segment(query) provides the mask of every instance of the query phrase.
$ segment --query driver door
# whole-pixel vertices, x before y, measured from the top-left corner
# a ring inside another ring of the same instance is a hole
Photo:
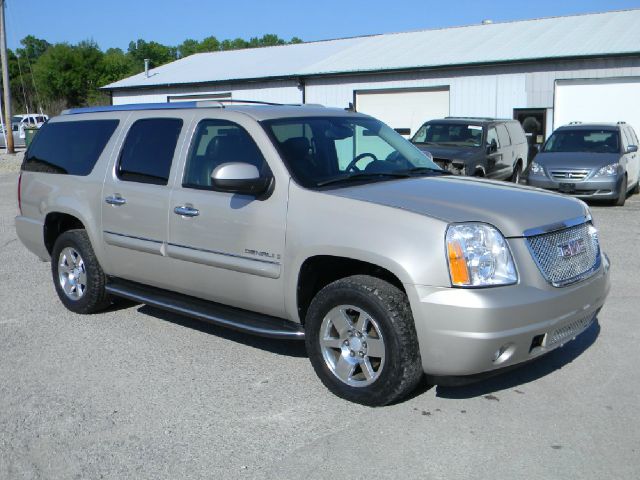
[[[261,173],[268,174],[270,170],[263,152],[253,138],[259,136],[268,142],[264,133],[256,123],[247,122],[240,116],[234,121],[213,118],[211,115],[198,121],[184,168],[172,191],[168,214],[169,224],[167,255],[177,279],[175,289],[187,294],[232,306],[259,311],[276,316],[284,316],[284,292],[282,278],[285,238],[288,184],[274,183],[273,190],[264,198],[218,191],[212,186],[211,174],[216,167],[224,163],[241,162],[255,165]]]

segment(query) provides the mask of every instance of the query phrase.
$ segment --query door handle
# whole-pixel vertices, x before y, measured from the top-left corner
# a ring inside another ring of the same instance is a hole
[[[199,215],[199,210],[195,208],[188,206],[185,205],[181,206],[176,206],[174,209],[174,213],[185,217],[195,217]]]
[[[107,196],[104,201],[108,204],[115,206],[120,206],[126,204],[126,199],[122,198],[120,195],[116,194],[117,195]]]

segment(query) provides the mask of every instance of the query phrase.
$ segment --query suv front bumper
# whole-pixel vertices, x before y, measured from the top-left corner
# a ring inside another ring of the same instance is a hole
[[[511,286],[476,289],[464,289],[405,285],[412,308],[420,347],[423,369],[426,374],[434,376],[464,376],[480,374],[515,365],[541,356],[571,340],[590,326],[603,305],[610,288],[609,269],[609,259],[603,254],[602,266],[594,275],[579,283],[561,288],[541,288],[519,284]]]

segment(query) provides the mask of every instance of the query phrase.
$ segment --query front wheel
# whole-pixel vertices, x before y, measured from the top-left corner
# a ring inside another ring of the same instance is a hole
[[[406,295],[396,287],[380,279],[364,275],[357,275],[335,281],[321,290],[312,301],[306,319],[306,346],[312,365],[324,385],[335,394],[350,401],[372,406],[382,406],[402,398],[412,391],[422,378],[422,367],[414,323]]]
[[[78,229],[65,232],[59,236],[53,247],[51,264],[53,280],[57,294],[66,308],[76,313],[82,314],[93,313],[103,309],[109,305],[110,301],[105,289],[106,277],[95,255],[86,231]]]
[[[618,198],[615,202],[615,206],[624,206],[624,205],[626,201],[628,180],[626,174],[623,178],[618,194]]]
[[[520,181],[522,173],[522,164],[518,161],[513,171],[512,175],[510,179],[513,183],[518,184]]]

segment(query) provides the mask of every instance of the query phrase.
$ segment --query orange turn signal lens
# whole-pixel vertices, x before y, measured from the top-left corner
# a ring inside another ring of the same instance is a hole
[[[450,241],[447,246],[451,280],[453,285],[470,285],[470,279],[466,261],[460,243],[456,241]]]

